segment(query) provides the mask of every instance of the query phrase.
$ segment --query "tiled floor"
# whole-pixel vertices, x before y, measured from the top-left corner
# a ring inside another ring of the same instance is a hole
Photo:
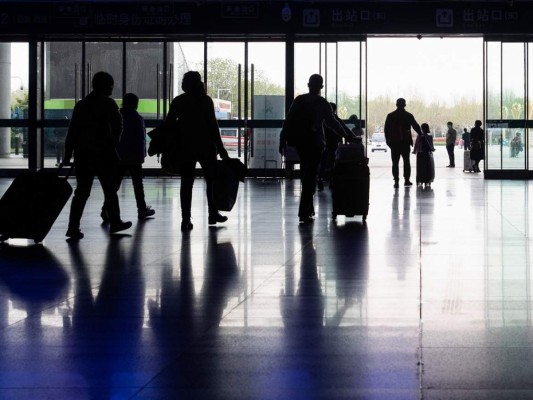
[[[146,196],[157,212],[154,219],[137,221],[131,184],[127,181],[119,193],[124,219],[134,219],[134,227],[122,235],[109,235],[99,220],[102,192],[96,186],[81,223],[86,237],[78,243],[68,243],[64,238],[69,210],[65,209],[42,246],[15,239],[0,248],[0,399],[241,399],[533,399],[533,346],[530,253],[532,246],[529,190],[533,181],[484,181],[482,176],[439,167],[433,189],[393,188],[389,168],[372,168],[370,210],[366,226],[357,218],[330,220],[331,199],[328,189],[316,196],[317,219],[312,225],[299,226],[296,215],[299,198],[299,182],[248,180],[241,186],[239,198],[227,224],[208,229],[203,181],[197,180],[194,197],[194,230],[189,234],[180,233],[179,179],[146,179]],[[1,193],[11,180],[0,180]]]

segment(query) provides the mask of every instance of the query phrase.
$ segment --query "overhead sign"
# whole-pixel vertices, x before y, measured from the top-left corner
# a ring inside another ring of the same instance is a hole
[[[260,34],[335,34],[339,35],[396,34],[530,34],[533,9],[529,2],[419,2],[413,3],[380,1],[354,2],[315,1],[311,2],[259,1],[227,2],[223,1],[179,2],[170,1],[90,2],[75,4],[68,1],[44,1],[26,2],[2,0],[0,10],[0,33],[21,35],[72,34],[86,34],[159,35],[168,33],[175,34]]]

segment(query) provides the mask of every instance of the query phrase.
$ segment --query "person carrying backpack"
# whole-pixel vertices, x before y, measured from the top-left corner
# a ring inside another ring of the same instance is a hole
[[[318,74],[312,74],[309,79],[308,84],[309,92],[295,98],[290,108],[283,125],[283,134],[282,141],[296,148],[300,158],[301,195],[298,215],[300,223],[313,222],[314,210],[313,199],[316,189],[318,168],[326,145],[324,129],[324,124],[331,129],[340,137],[349,137],[335,117],[334,113],[328,101],[321,96],[321,90],[323,86],[323,77]]]

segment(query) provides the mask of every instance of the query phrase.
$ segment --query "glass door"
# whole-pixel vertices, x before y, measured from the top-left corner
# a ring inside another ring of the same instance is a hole
[[[498,40],[486,40],[484,44],[484,91],[486,144],[485,173],[487,177],[525,176],[525,172],[529,167],[529,134],[531,122],[527,111],[529,107],[528,94],[528,43],[520,42],[506,42]],[[500,173],[507,170],[505,174]]]
[[[350,127],[354,128],[354,121],[363,129],[364,135],[363,140],[366,146],[367,141],[366,134],[366,118],[367,114],[366,103],[367,96],[366,85],[367,78],[366,71],[366,41],[342,41],[344,42],[310,43],[296,43],[294,54],[294,92],[296,96],[307,92],[307,83],[310,75],[317,73],[322,75],[324,79],[324,88],[321,93],[329,102],[337,104],[337,113]]]

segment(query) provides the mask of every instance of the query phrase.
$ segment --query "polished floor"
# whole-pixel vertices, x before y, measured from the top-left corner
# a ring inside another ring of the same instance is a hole
[[[103,195],[96,185],[82,220],[83,240],[70,243],[64,239],[69,211],[65,209],[41,246],[13,238],[0,248],[0,399],[289,399],[533,399],[533,344],[530,258],[533,215],[529,194],[533,181],[487,181],[479,174],[463,173],[461,169],[438,168],[432,189],[393,188],[389,168],[372,168],[368,223],[362,224],[361,217],[330,219],[331,201],[329,190],[316,194],[317,219],[311,225],[298,225],[299,182],[288,180],[247,180],[240,188],[239,197],[227,223],[208,229],[203,180],[196,182],[193,203],[194,229],[186,235],[180,231],[179,178],[145,179],[146,199],[156,210],[155,218],[137,222],[132,186],[127,180],[119,192],[123,218],[134,220],[134,226],[123,234],[110,235],[98,218]],[[2,194],[12,180],[1,179]]]

